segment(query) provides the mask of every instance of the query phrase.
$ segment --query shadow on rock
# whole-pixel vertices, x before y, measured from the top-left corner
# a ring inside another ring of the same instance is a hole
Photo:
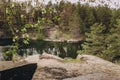
[[[32,64],[27,64],[25,65],[12,68],[1,71],[0,72],[0,80],[31,80],[33,76],[35,71],[36,71],[37,65],[38,64],[34,63]]]

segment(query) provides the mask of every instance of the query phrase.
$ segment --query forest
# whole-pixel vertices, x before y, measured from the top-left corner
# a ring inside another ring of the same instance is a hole
[[[80,54],[90,54],[98,56],[110,61],[112,61],[115,57],[119,57],[120,55],[120,9],[118,8],[112,8],[108,6],[110,5],[104,5],[92,6],[87,3],[85,4],[81,4],[80,2],[74,3],[72,3],[68,1],[62,0],[59,2],[53,3],[49,0],[48,4],[44,4],[36,0],[35,1],[33,6],[32,1],[20,2],[14,2],[10,0],[6,1],[5,0],[1,0],[0,5],[0,39],[14,38],[13,39],[15,47],[16,46],[14,51],[13,51],[15,54],[15,50],[19,48],[19,43],[17,43],[21,38],[24,44],[29,44],[29,40],[32,39],[45,39],[49,37],[50,36],[49,31],[52,28],[54,28],[56,33],[55,34],[55,39],[59,38],[61,34],[65,34],[62,36],[66,38],[66,39],[70,39],[72,38],[76,39],[81,37],[83,42],[82,46],[82,50],[78,50],[77,53]]]

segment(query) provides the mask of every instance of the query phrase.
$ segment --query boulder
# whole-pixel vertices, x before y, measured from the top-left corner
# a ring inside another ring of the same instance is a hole
[[[49,54],[44,53],[44,54],[40,56],[41,55],[35,55],[29,56],[22,62],[14,63],[16,62],[0,62],[0,68],[3,70],[9,69],[13,68],[18,67],[18,68],[25,65],[26,66],[28,64],[33,64],[33,63],[36,65],[35,68],[37,67],[37,70],[35,70],[35,73],[32,79],[33,80],[120,80],[120,66],[112,63],[108,61],[102,59],[98,57],[90,55],[78,55],[77,60],[75,58],[75,61],[72,60],[72,62],[70,61],[68,62],[64,60],[66,59],[62,59],[56,56]],[[20,70],[18,72],[22,70],[20,68]],[[34,63],[38,63],[36,64]],[[32,66],[31,68],[33,68]],[[10,67],[11,66],[13,67]],[[25,72],[26,74],[26,71]]]
[[[40,59],[40,55],[38,54],[34,54],[36,55],[32,55],[25,58],[24,60],[29,63],[38,63]]]
[[[51,59],[59,61],[63,61],[63,59],[57,56],[50,54],[44,53],[41,55],[37,54],[29,56],[28,56],[23,60],[29,63],[39,63],[41,61],[39,60],[46,59]]]
[[[40,57],[40,59],[53,59],[58,61],[62,61],[65,60],[57,56],[51,54],[43,53]]]
[[[59,57],[52,55],[48,54],[44,54],[39,58],[41,58],[39,62],[38,61],[38,66],[34,76],[32,80],[120,80],[120,66],[112,63],[108,61],[102,59],[98,57],[90,55],[78,55],[77,59],[79,59],[79,60],[72,62],[74,61],[70,62],[71,61],[67,62],[63,62],[66,61],[62,59],[62,62],[60,57],[60,60]],[[84,61],[84,62],[82,61],[83,59]]]

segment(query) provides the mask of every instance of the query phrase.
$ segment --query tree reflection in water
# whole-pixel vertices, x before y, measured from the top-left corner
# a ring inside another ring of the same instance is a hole
[[[62,58],[68,57],[75,58],[76,58],[77,54],[77,50],[81,50],[81,42],[73,43],[61,42],[57,42],[43,41],[39,40],[37,41],[31,41],[29,45],[20,47],[18,51],[18,54],[25,57],[29,55],[38,54],[46,53],[56,55]]]

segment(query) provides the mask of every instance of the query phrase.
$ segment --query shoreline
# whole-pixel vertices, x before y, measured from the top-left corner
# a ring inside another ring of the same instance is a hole
[[[43,39],[43,41],[47,41],[54,42],[63,42],[72,43],[83,42],[83,40],[81,39],[67,39],[69,40],[65,39]]]
[[[51,39],[47,38],[43,39],[34,38],[30,38],[30,41],[38,41],[38,40],[50,42],[63,42],[72,43],[83,42],[85,40],[83,39]],[[0,38],[1,43],[2,42],[7,42],[5,41],[9,42],[7,41],[12,42],[13,42],[12,39],[13,38]],[[22,38],[18,39],[21,40],[22,40]]]

